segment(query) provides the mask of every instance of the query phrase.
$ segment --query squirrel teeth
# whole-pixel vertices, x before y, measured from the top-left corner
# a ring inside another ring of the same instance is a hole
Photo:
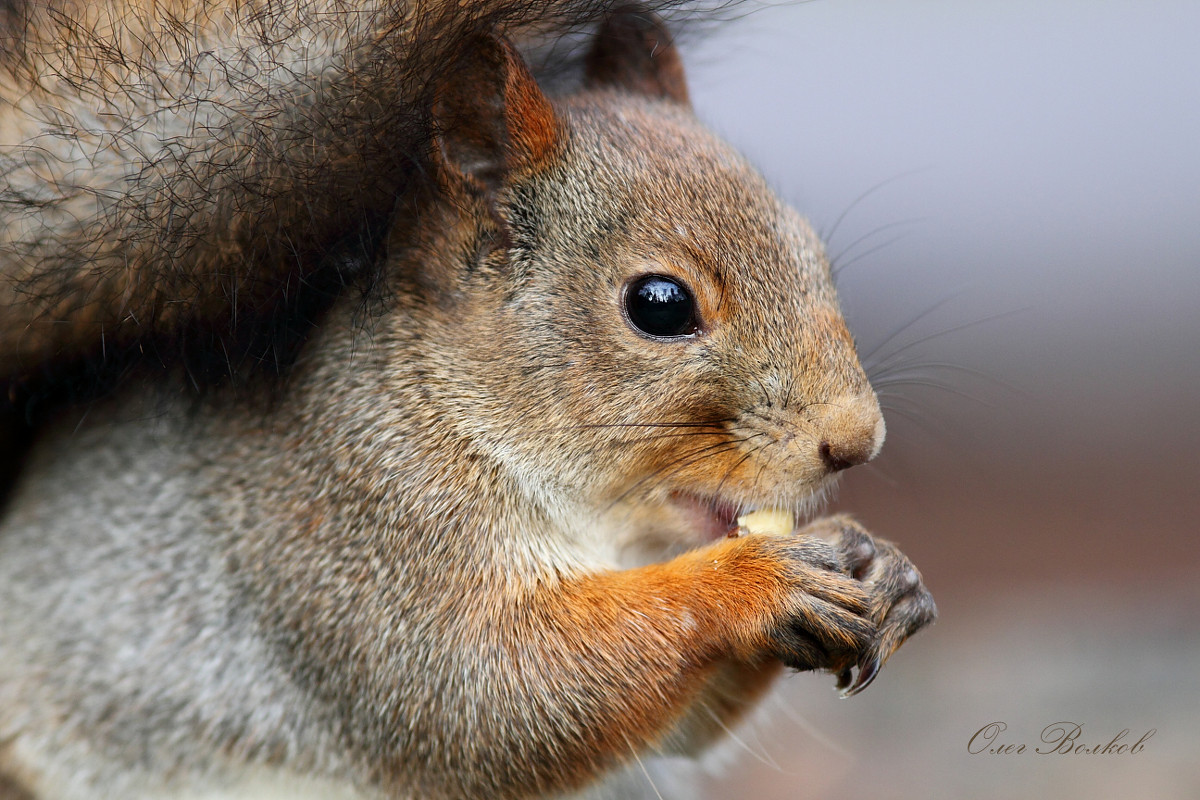
[[[780,536],[789,536],[794,530],[794,519],[791,512],[778,509],[763,509],[737,517],[739,532],[743,531],[747,534],[762,534]]]

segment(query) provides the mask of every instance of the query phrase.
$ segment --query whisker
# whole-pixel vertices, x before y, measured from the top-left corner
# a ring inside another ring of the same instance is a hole
[[[762,432],[758,432],[745,437],[717,443],[693,451],[658,469],[636,482],[611,503],[606,509],[610,509],[649,481],[660,481],[676,474],[680,471],[704,460],[737,449],[737,445],[758,437],[768,435]],[[757,448],[744,456],[743,461],[762,448]]]
[[[610,510],[627,497],[648,482],[664,477],[668,477],[676,472],[702,460],[707,457],[711,457],[720,453],[735,449],[742,440],[729,440],[704,447],[684,455],[637,481],[611,503],[605,510]]]
[[[916,419],[913,415],[920,411],[925,410],[925,406],[914,401],[910,398],[896,393],[879,393],[881,411],[889,413],[895,413],[910,419]],[[904,403],[906,407],[901,407],[896,403]]]
[[[658,800],[665,800],[655,784],[649,772],[646,768],[640,756],[632,744],[627,738],[627,743],[633,756],[644,775],[651,788],[654,792]]]
[[[835,277],[845,269],[862,260],[906,238],[911,234],[906,232],[893,237],[857,255],[853,258],[847,261],[837,264],[835,268],[831,264],[831,274]]]
[[[630,422],[608,423],[588,423],[558,426],[552,426],[534,429],[523,435],[527,438],[536,435],[598,429],[616,429],[620,428],[633,429],[694,429],[706,435],[713,435],[725,432],[725,423],[734,422],[734,417],[709,421],[665,422]],[[518,435],[516,429],[525,418],[524,414],[509,424],[505,432],[506,438]]]
[[[704,704],[704,708],[723,731],[727,737],[738,745],[755,759],[766,766],[780,773],[789,774],[770,754],[759,740],[761,751],[753,749],[721,719],[720,715],[707,704]]]
[[[883,468],[876,462],[872,462],[859,467],[865,471],[869,471],[893,489],[900,488],[903,484],[898,480],[887,470]]]
[[[873,194],[885,187],[902,179],[928,171],[930,167],[924,167],[900,173],[884,180],[869,188],[854,199],[838,217],[828,231],[822,234],[822,238],[827,242],[831,242],[841,224],[854,209]]]
[[[1010,317],[1031,310],[1032,306],[1028,306],[999,313],[941,330],[905,344],[882,358],[874,367],[887,366],[901,354],[908,351],[917,346],[947,335],[958,332],[987,323]]]
[[[961,295],[965,292],[964,288],[943,297],[891,332],[877,345],[860,359],[866,365],[881,349],[889,344],[899,335]]]
[[[989,408],[998,408],[997,404],[983,399],[947,383],[926,379],[911,378],[892,380],[882,385],[889,386],[911,385],[937,389],[978,403]]]
[[[562,426],[556,426],[537,430],[536,432],[554,432],[595,429],[618,428],[722,428],[725,424],[735,421],[733,417],[708,421],[670,422],[633,422],[611,423],[590,423]]]
[[[985,379],[995,379],[989,373],[962,365],[949,362],[921,361],[898,361],[870,374],[871,380],[883,379],[896,374],[903,374],[908,371],[915,371],[923,369],[936,370],[946,370],[958,372]]]
[[[779,699],[775,700],[777,706],[787,718],[820,744],[840,757],[851,760],[855,758],[855,754],[826,734],[822,730],[792,708],[790,704],[780,695],[775,696]]]
[[[750,486],[750,495],[756,495],[760,492],[758,490],[760,478],[767,465],[765,460],[759,464]],[[757,452],[767,448],[772,443],[766,443],[768,444],[758,448]]]
[[[745,454],[727,470],[719,482],[716,489],[715,496],[719,497],[724,484],[734,471],[755,454],[760,451],[763,447],[757,447]],[[746,438],[748,439],[767,435],[764,433],[758,433]]]
[[[770,408],[772,405],[768,391],[761,378],[756,373],[753,377],[759,387],[763,397],[763,404]]]
[[[946,437],[944,430],[933,426],[926,416],[912,410],[908,410],[898,407],[892,402],[880,404],[886,412],[903,417],[922,431],[937,440],[944,441]],[[893,396],[892,401],[899,399],[904,400]]]
[[[842,259],[846,258],[856,247],[885,232],[893,229],[926,221],[925,217],[916,217],[893,222],[879,226],[867,233],[860,236],[843,249],[836,255],[830,257],[831,273],[836,277],[846,266],[860,259],[857,256],[849,262],[843,263]],[[887,243],[893,243],[898,240],[893,238]],[[876,250],[873,249],[862,255],[867,255]]]
[[[870,376],[872,383],[877,389],[901,383],[911,375],[922,378],[922,372],[946,371],[966,375],[1000,388],[1019,396],[1029,396],[1029,391],[987,372],[957,364],[942,362],[912,362],[900,361],[881,370]]]
[[[663,439],[695,437],[709,437],[719,435],[724,431],[684,431],[686,432],[657,434],[626,439],[621,439],[602,443],[603,446],[611,447],[618,446],[625,446]]]

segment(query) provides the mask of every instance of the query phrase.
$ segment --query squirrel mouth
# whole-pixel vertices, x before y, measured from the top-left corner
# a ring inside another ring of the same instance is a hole
[[[707,498],[684,492],[672,492],[671,498],[675,505],[682,510],[687,519],[706,540],[715,540],[726,537],[737,537],[739,528],[738,517],[747,511],[743,506],[721,498]]]
[[[791,509],[747,506],[719,497],[707,497],[678,491],[671,494],[671,501],[681,510],[693,529],[707,541],[714,541],[721,538],[733,538],[748,534],[790,535],[801,526],[800,514]]]
[[[754,527],[754,518],[764,515],[771,515],[775,517],[786,517],[788,523],[795,524],[791,512],[769,510],[757,511],[724,498],[706,498],[684,492],[672,492],[671,499],[695,530],[707,541],[713,541],[739,535],[739,531]]]

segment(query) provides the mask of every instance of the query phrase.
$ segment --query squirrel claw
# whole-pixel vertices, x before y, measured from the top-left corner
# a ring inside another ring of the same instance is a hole
[[[845,698],[851,697],[866,689],[874,680],[880,671],[883,661],[882,657],[877,654],[859,662],[857,679],[850,686],[850,668],[845,669],[839,676],[837,686],[840,691],[840,697]]]

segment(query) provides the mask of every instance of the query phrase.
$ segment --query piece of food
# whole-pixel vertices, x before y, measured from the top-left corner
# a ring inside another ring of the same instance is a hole
[[[794,520],[792,513],[788,511],[776,509],[762,509],[738,517],[737,521],[739,528],[750,534],[763,534],[781,536],[787,536],[793,532]]]

